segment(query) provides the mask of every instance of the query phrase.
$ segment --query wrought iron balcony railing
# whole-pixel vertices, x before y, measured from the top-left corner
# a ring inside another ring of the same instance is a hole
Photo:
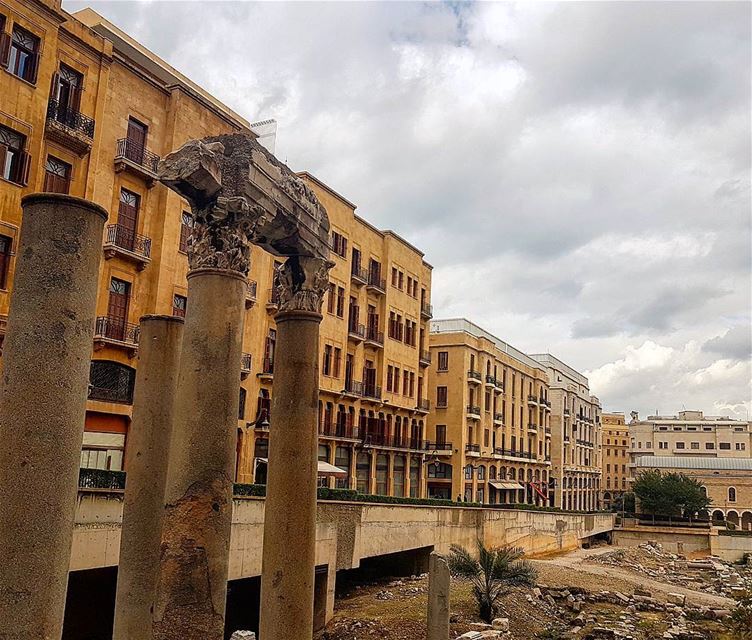
[[[380,345],[383,345],[384,341],[384,334],[375,327],[369,326],[366,331],[366,336],[365,338],[368,342]]]
[[[132,230],[120,224],[111,224],[107,226],[106,247],[112,247],[124,250],[146,259],[150,259],[151,243],[151,239],[136,233]]]
[[[419,399],[416,405],[416,409],[419,411],[428,412],[430,409],[430,401],[427,399]]]
[[[80,133],[89,138],[93,139],[95,128],[95,120],[75,110],[70,108],[56,100],[48,100],[47,118],[58,122],[75,131]]]
[[[362,394],[364,398],[380,400],[382,396],[382,391],[380,386],[369,384],[364,384],[363,387],[363,394]]]
[[[480,446],[479,444],[475,444],[467,443],[465,447],[465,451],[467,452],[480,453]]]
[[[467,377],[472,380],[475,381],[481,381],[482,379],[481,373],[477,371],[471,370],[470,369],[467,373]]]
[[[356,264],[351,265],[351,279],[357,284],[363,285],[368,283],[368,271],[362,268]]]
[[[119,342],[134,346],[138,344],[140,335],[140,328],[138,324],[127,323],[122,319],[110,316],[101,316],[96,318],[95,332],[94,339],[105,339]]]
[[[451,442],[439,442],[425,441],[425,449],[429,451],[443,451],[450,452],[454,449]]]
[[[422,302],[421,305],[421,314],[424,318],[429,319],[433,317],[433,310],[432,305],[428,303]]]
[[[480,407],[478,406],[473,405],[469,405],[465,408],[467,409],[467,413],[473,415],[480,415],[481,411]]]
[[[349,379],[345,379],[345,382],[343,392],[347,394],[358,396],[363,396],[363,382]]]
[[[144,146],[133,140],[128,138],[117,139],[116,153],[115,160],[126,160],[144,169],[153,174],[157,174],[160,157],[147,149]]]
[[[386,293],[386,281],[377,274],[375,273],[369,272],[368,276],[367,287],[372,289],[381,293]]]

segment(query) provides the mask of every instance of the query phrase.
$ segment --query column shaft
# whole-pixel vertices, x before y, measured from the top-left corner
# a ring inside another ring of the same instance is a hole
[[[427,640],[448,640],[450,628],[450,573],[447,560],[435,552],[432,552],[429,557],[429,585],[427,619]]]
[[[316,423],[319,381],[318,367],[320,314],[290,311],[277,315],[278,339],[275,365],[272,414],[273,418],[272,435],[270,439],[262,566],[260,637],[264,640],[311,640],[313,632],[313,612],[316,522],[317,439]]]
[[[165,487],[173,421],[173,413],[183,331],[183,319],[172,316],[146,316],[141,318],[139,357],[136,378],[132,420],[129,430],[126,466],[127,481],[124,499],[113,640],[149,640],[153,637],[151,619],[159,573],[160,550]]]
[[[174,424],[165,495],[160,574],[154,618],[154,639],[159,640],[219,640],[223,639],[230,541],[237,422],[238,418],[245,278],[236,271],[206,268],[188,273],[188,301],[174,414]]]
[[[34,194],[23,198],[23,221],[3,356],[2,397],[0,401],[0,638],[19,640],[57,640],[61,638],[76,500],[96,306],[98,272],[102,250],[103,227],[107,217],[105,210],[90,202],[69,196]]]

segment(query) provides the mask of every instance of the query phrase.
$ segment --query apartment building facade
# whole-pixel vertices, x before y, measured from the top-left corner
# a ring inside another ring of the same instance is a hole
[[[681,411],[676,415],[670,416],[652,415],[641,421],[637,412],[633,412],[628,426],[630,435],[630,456],[633,460],[640,456],[674,456],[751,458],[752,454],[752,429],[749,421],[732,420],[728,417],[714,416],[705,416],[702,411]]]
[[[21,197],[34,191],[53,191],[89,198],[111,212],[103,239],[98,305],[81,466],[115,470],[127,469],[127,444],[139,341],[138,319],[145,314],[184,315],[187,307],[187,242],[193,222],[188,204],[155,180],[158,160],[190,139],[235,132],[253,133],[255,127],[89,8],[69,15],[57,0],[13,0],[0,6],[0,276],[0,337],[4,334],[21,220]],[[332,281],[321,327],[320,460],[339,465],[336,480],[326,476],[323,482],[394,495],[424,494],[422,457],[427,401],[424,393],[428,363],[427,321],[430,316],[431,269],[420,252],[391,231],[380,231],[354,214],[355,206],[309,175],[303,175],[328,209],[332,226]],[[243,356],[237,367],[241,409],[238,417],[237,480],[248,483],[261,474],[274,426],[270,413],[275,341],[274,257],[254,247],[247,287]]]
[[[543,505],[547,503],[551,464],[551,438],[549,386],[545,369],[533,359],[466,319],[432,320],[430,338],[430,399],[433,404],[428,419],[429,459],[427,463],[427,488],[429,496],[490,504],[526,503]]]
[[[621,503],[623,494],[629,490],[628,484],[630,475],[629,462],[630,441],[629,436],[629,430],[623,413],[609,413],[603,412],[601,416],[602,431],[601,482],[601,499],[603,508],[608,509]]]
[[[550,354],[533,354],[532,358],[545,368],[549,379],[551,408],[552,450],[552,488],[549,493],[549,505],[569,510],[596,510],[600,508],[601,474],[601,407],[598,398],[590,394],[588,378]]]
[[[428,381],[428,321],[431,316],[431,267],[424,259],[424,254],[393,232],[379,230],[354,213],[357,207],[311,174],[299,173],[329,212],[333,267],[330,272],[330,288],[324,300],[320,337],[319,461],[339,469],[337,477],[320,475],[320,485],[402,497],[425,497],[426,418],[430,407],[426,393]],[[264,463],[275,433],[271,405],[276,333],[275,323],[274,256],[254,252],[252,275],[257,283],[257,303],[247,311],[245,345],[253,356],[242,384],[238,440],[239,444],[238,479],[242,482],[264,482]]]

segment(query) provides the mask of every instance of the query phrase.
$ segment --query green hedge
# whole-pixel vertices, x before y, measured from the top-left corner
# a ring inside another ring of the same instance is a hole
[[[752,531],[736,529],[725,529],[723,530],[719,530],[718,533],[720,535],[731,536],[748,537],[752,537]]]

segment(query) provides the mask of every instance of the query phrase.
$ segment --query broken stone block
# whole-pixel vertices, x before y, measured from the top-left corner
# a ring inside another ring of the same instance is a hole
[[[492,629],[492,625],[490,624],[478,622],[474,622],[469,625],[473,630],[480,631],[490,630]]]
[[[470,631],[458,637],[457,640],[482,640],[482,636],[480,632],[476,631]]]
[[[492,622],[492,629],[500,631],[505,632],[509,631],[509,618],[495,618]]]
[[[667,594],[667,598],[668,602],[677,606],[682,607],[686,604],[686,595],[672,592]]]
[[[256,640],[256,636],[255,633],[247,630],[238,630],[231,635],[230,640]]]

